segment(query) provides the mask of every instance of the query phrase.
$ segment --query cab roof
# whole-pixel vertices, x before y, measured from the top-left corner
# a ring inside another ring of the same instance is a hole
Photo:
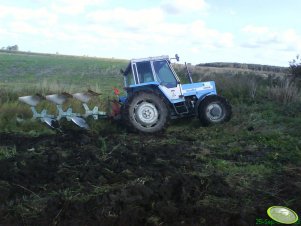
[[[167,55],[161,55],[163,56],[150,57],[146,58],[132,59],[131,60],[132,63],[146,61],[156,60],[160,60],[164,59],[169,60],[169,56]]]
[[[132,63],[141,62],[147,61],[158,60],[169,60],[169,56],[167,55],[161,55],[163,56],[149,57],[145,58],[131,59],[129,63],[124,72],[124,75],[127,75],[131,70],[131,65]]]

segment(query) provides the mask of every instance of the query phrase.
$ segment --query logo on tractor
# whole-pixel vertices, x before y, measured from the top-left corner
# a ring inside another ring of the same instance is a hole
[[[172,96],[172,97],[176,97],[175,90],[171,90]]]

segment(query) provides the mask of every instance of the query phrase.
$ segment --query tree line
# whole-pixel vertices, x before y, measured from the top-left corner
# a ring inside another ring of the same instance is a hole
[[[2,47],[1,50],[12,51],[19,51],[19,49],[18,45],[14,45],[12,46]]]
[[[240,63],[234,63],[218,62],[214,62],[212,63],[205,63],[197,64],[197,66],[205,67],[209,67],[228,68],[234,68],[247,69],[257,71],[278,72],[285,73],[288,71],[288,68],[286,67],[275,66],[267,65],[254,64]]]

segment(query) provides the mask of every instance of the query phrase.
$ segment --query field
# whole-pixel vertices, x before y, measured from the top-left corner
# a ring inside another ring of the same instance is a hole
[[[126,67],[127,61],[122,60],[52,55],[0,53],[0,225],[182,225],[224,225],[235,226],[254,225],[261,220],[269,219],[266,213],[267,208],[274,205],[283,205],[291,208],[301,216],[301,95],[298,86],[281,80],[286,74],[234,69],[195,67],[191,69],[195,81],[216,80],[218,92],[231,102],[233,110],[233,118],[227,123],[203,128],[196,119],[173,120],[165,132],[154,135],[147,135],[131,133],[114,121],[89,121],[92,129],[88,131],[82,131],[68,124],[68,132],[61,134],[49,129],[45,126],[30,120],[31,113],[27,106],[17,102],[17,97],[36,93],[49,94],[63,91],[72,92],[83,91],[89,88],[103,94],[94,103],[103,106],[107,96],[112,96],[112,87],[122,88],[123,81],[118,69]],[[185,72],[182,65],[175,65],[176,70],[183,80]],[[42,104],[52,110],[53,106]],[[269,220],[266,225],[275,223]]]

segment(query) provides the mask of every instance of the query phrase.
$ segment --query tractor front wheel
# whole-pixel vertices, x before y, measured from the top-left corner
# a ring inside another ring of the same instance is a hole
[[[225,98],[215,95],[210,95],[212,96],[207,96],[204,100],[203,99],[198,107],[198,115],[199,119],[204,126],[207,126],[211,124],[215,124],[225,122],[230,120],[232,114],[232,110],[231,106]]]
[[[126,103],[123,113],[123,117],[127,124],[132,128],[141,132],[146,133],[154,133],[163,130],[167,122],[168,116],[168,110],[166,105],[163,99],[158,95],[154,93],[141,92],[137,92],[133,97],[129,99],[128,103]]]

